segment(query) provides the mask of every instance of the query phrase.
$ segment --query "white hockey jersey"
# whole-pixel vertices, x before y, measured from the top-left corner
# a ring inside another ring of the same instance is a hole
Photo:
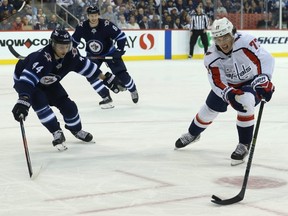
[[[274,68],[274,59],[265,49],[261,47],[259,43],[255,37],[249,34],[245,33],[236,33],[234,36],[235,40],[233,46],[232,52],[228,55],[224,54],[224,53],[217,49],[216,45],[214,44],[209,48],[204,58],[204,64],[208,71],[208,78],[213,91],[220,97],[222,97],[222,93],[225,88],[229,86],[237,88],[247,83],[253,79],[256,75],[263,74],[267,74],[271,81]]]

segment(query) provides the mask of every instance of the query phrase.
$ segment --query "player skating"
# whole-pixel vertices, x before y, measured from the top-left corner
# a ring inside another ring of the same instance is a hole
[[[182,148],[190,144],[199,140],[201,134],[213,121],[219,113],[226,112],[229,103],[237,112],[237,118],[236,123],[238,134],[239,142],[235,150],[231,155],[231,165],[237,165],[243,163],[249,151],[249,146],[252,139],[254,124],[254,108],[262,98],[268,102],[271,98],[274,91],[274,87],[271,81],[272,75],[274,68],[274,58],[260,45],[255,37],[249,34],[237,33],[236,29],[230,21],[226,17],[213,21],[211,32],[215,44],[209,48],[204,58],[204,64],[208,71],[208,78],[212,89],[207,97],[206,102],[194,118],[188,129],[188,133],[182,135],[175,143],[175,148]]]
[[[50,44],[39,50],[30,54],[23,60],[19,60],[15,67],[14,76],[14,87],[20,97],[12,110],[15,120],[20,121],[20,118],[25,119],[31,106],[36,113],[42,124],[52,133],[54,138],[52,142],[55,147],[61,151],[67,149],[65,143],[65,137],[56,116],[50,106],[56,106],[64,118],[65,126],[76,138],[89,143],[93,138],[92,134],[83,130],[80,118],[76,104],[69,97],[66,91],[63,87],[60,82],[69,72],[74,71],[84,76],[89,79],[92,87],[96,80],[102,79],[104,84],[108,86],[113,91],[117,93],[122,89],[121,82],[115,76],[110,73],[103,75],[97,66],[87,58],[81,56],[76,48],[72,48],[72,39],[70,34],[65,30],[54,30],[51,35],[51,40]]]
[[[73,42],[73,46],[77,47],[82,37],[86,43],[86,47],[87,57],[89,58],[100,67],[105,60],[107,65],[115,76],[120,79],[130,93],[131,93],[132,101],[137,104],[139,98],[135,83],[132,78],[127,71],[127,69],[123,60],[121,56],[125,54],[125,44],[127,40],[125,33],[120,30],[116,25],[109,21],[104,19],[99,18],[100,16],[100,9],[96,6],[89,6],[86,11],[88,19],[85,21],[78,24],[73,35],[72,34]],[[102,109],[113,108],[112,99],[110,96],[109,91],[103,84],[100,79],[99,82],[94,84],[94,88],[103,99],[99,104]]]

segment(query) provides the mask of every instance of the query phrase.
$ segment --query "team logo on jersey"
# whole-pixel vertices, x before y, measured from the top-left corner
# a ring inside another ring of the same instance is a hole
[[[105,20],[104,25],[107,26],[109,25],[109,21],[107,20]]]
[[[87,44],[87,45],[92,53],[94,54],[98,54],[102,52],[103,48],[102,42],[101,44],[98,40],[92,40],[94,41],[89,41]]]
[[[46,58],[48,62],[52,62],[52,58],[50,54],[46,52],[45,53],[44,57]]]
[[[40,79],[40,83],[44,85],[50,85],[54,83],[58,80],[57,76],[51,75],[46,75],[48,76],[44,76]]]
[[[139,41],[140,45],[141,48],[145,50],[149,50],[153,48],[155,43],[154,36],[152,34],[148,33],[144,34],[143,33],[140,37]]]

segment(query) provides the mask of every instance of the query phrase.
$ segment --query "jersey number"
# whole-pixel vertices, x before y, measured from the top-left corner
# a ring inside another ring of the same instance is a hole
[[[257,39],[255,38],[248,44],[253,47],[257,50],[259,47],[257,43]]]
[[[32,69],[36,69],[36,73],[40,73],[41,71],[44,67],[45,66],[38,66],[39,64],[39,62],[35,62],[32,67]]]

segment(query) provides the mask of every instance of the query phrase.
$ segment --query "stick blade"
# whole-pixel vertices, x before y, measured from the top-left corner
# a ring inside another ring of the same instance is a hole
[[[38,170],[37,172],[32,173],[32,175],[30,175],[30,179],[33,180],[34,180],[38,177],[40,173],[43,169],[43,165],[41,165],[41,166]]]
[[[211,202],[212,202],[219,205],[229,205],[239,202],[243,200],[243,197],[238,194],[238,195],[232,198],[223,200],[218,197],[214,195],[212,195],[212,199]]]

